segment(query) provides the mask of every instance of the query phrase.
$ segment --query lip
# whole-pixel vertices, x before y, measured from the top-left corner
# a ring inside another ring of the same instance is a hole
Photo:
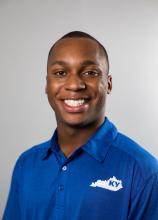
[[[62,101],[67,100],[76,100],[83,99],[88,100],[91,98],[88,96],[66,96],[61,98]]]

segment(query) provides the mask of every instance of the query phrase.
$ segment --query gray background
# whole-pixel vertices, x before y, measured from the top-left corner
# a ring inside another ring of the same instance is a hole
[[[158,109],[158,29],[158,0],[108,0],[97,1],[86,0],[0,0],[0,98],[1,102],[0,113],[0,145],[1,149],[0,160],[0,214],[4,208],[7,196],[13,167],[17,158],[23,151],[36,144],[46,140],[51,136],[56,124],[54,116],[48,104],[46,96],[44,92],[45,84],[47,54],[49,49],[53,42],[66,33],[73,30],[83,30],[93,35],[104,44],[108,51],[111,65],[110,71],[113,76],[113,91],[108,100],[107,115],[118,126],[120,130],[134,139],[157,157],[158,157],[157,133],[158,129],[158,119],[157,115]]]

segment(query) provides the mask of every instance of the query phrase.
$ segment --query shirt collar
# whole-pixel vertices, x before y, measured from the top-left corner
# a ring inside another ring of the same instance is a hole
[[[52,137],[49,141],[49,145],[48,148],[46,148],[42,154],[41,159],[45,160],[46,159],[54,152],[56,152],[60,151],[59,146],[57,142],[57,128],[54,132],[53,136]]]
[[[115,126],[109,121],[107,117],[106,117],[103,123],[98,129],[93,136],[89,139],[87,143],[81,147],[82,149],[94,158],[100,162],[101,162],[104,160],[110,146],[116,137],[117,135],[117,130]],[[42,159],[44,159],[48,158],[51,153],[54,152],[59,152],[60,150],[59,146],[57,142],[58,137],[57,134],[57,129],[56,129],[50,141],[50,146],[42,155]]]
[[[102,162],[105,158],[109,148],[113,142],[117,135],[117,130],[115,126],[109,121],[107,117],[106,117],[103,123],[98,129],[95,133],[83,147],[83,149],[93,157],[100,162]]]

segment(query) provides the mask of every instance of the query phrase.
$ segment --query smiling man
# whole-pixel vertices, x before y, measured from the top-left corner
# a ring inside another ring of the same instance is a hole
[[[76,31],[67,34],[57,41],[52,47],[48,56],[47,75],[46,92],[50,104],[55,113],[57,123],[57,127],[51,139],[30,149],[22,154],[18,160],[14,169],[9,196],[6,208],[4,213],[3,220],[101,220],[105,219],[110,220],[158,220],[158,164],[157,160],[131,139],[120,133],[115,126],[105,115],[106,99],[112,88],[112,78],[109,72],[109,64],[107,52],[103,46],[94,38],[86,33]]]

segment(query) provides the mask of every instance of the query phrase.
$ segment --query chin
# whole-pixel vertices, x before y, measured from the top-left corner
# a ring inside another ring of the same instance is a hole
[[[62,115],[62,118],[60,114],[60,117],[56,115],[57,124],[60,124],[62,126],[74,127],[78,128],[76,127],[84,127],[87,123],[88,122],[87,117],[82,116],[84,115],[78,114],[72,114],[68,115]]]
[[[70,121],[66,120],[64,121],[67,126],[77,128],[77,127],[80,128],[86,126],[86,124],[87,124],[85,120],[68,120]]]
[[[92,125],[92,124],[97,122],[98,120],[98,118],[90,116],[91,115],[87,115],[87,117],[84,115],[85,116],[81,115],[71,115],[73,116],[68,116],[64,118],[63,118],[60,120],[61,124],[65,125],[72,128],[85,128]]]

